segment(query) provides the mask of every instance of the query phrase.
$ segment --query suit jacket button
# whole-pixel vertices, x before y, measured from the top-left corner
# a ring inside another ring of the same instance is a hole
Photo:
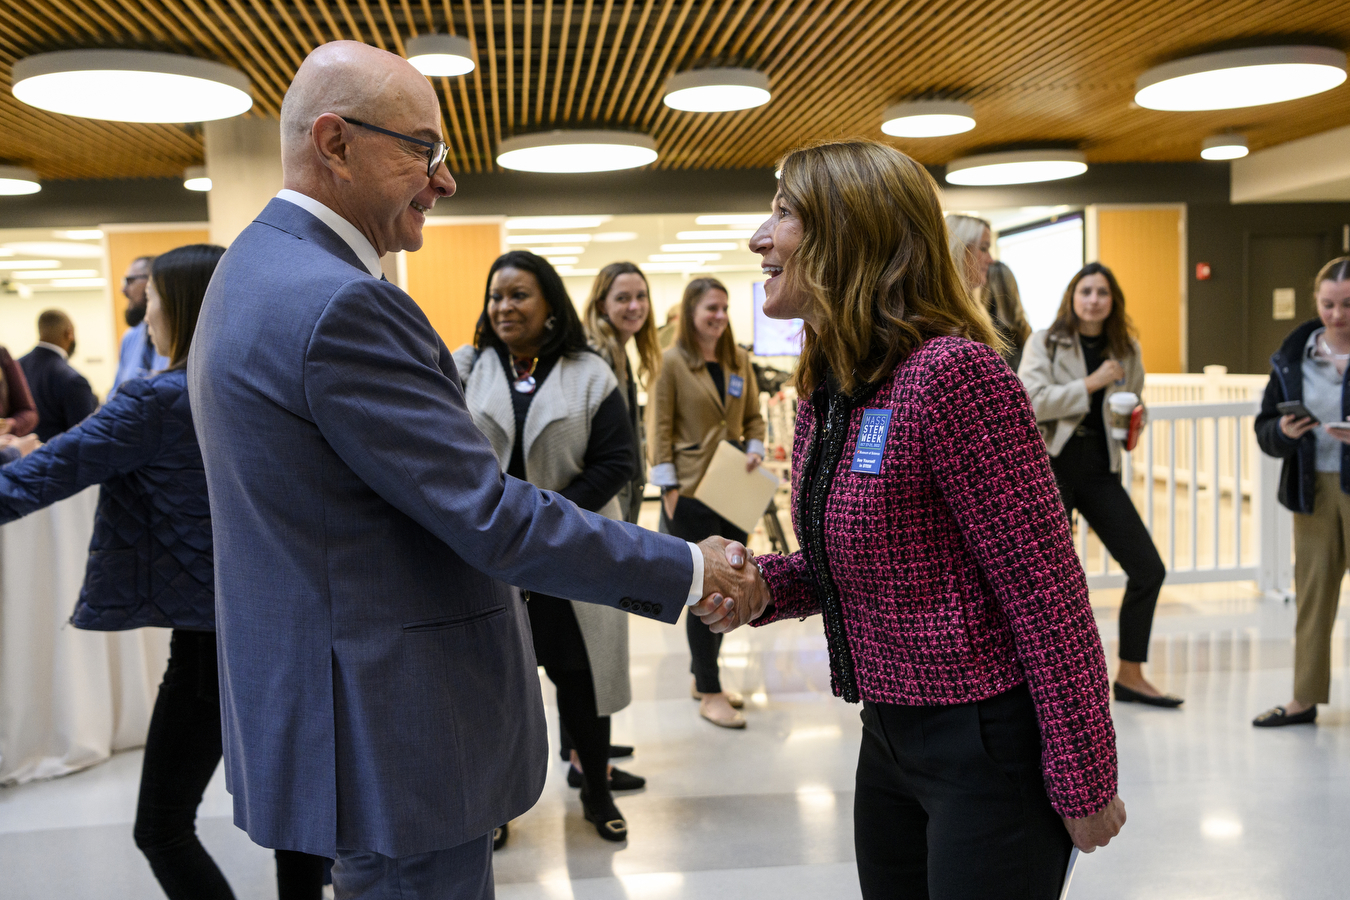
[[[631,605],[631,602],[629,598],[623,598],[620,602],[620,607],[624,609],[629,609]]]
[[[659,602],[655,604],[653,604],[652,611],[653,614],[659,616],[662,611],[662,606]]]
[[[642,611],[648,613],[652,612],[652,604],[644,600],[641,604]]]

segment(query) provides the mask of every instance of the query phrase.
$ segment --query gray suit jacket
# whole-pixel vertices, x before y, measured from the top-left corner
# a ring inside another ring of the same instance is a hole
[[[692,564],[686,543],[582,511],[562,498],[501,474],[493,449],[472,422],[450,354],[414,301],[396,286],[371,277],[345,243],[317,218],[285,200],[273,200],[223,257],[204,300],[189,361],[189,392],[207,474],[215,541],[216,591],[226,774],[238,825],[261,845],[333,856],[338,847],[402,856],[458,845],[529,809],[542,791],[546,762],[544,718],[527,617],[518,593],[502,582],[675,622],[691,583]]]

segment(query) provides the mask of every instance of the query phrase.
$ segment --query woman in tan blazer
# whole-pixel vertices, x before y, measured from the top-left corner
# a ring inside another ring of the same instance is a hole
[[[760,413],[757,383],[747,351],[736,347],[727,316],[728,296],[725,286],[715,278],[699,278],[687,285],[681,304],[676,344],[663,355],[661,369],[649,400],[649,482],[662,487],[661,529],[686,540],[719,535],[744,543],[748,535],[692,497],[719,443],[727,440],[746,449],[750,470],[763,461],[765,425]],[[688,615],[685,620],[695,684],[691,695],[700,701],[700,716],[722,727],[744,728],[741,696],[721,690],[718,661],[722,635],[712,633],[696,616]]]

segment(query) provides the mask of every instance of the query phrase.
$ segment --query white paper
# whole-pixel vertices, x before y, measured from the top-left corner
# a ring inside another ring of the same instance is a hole
[[[719,444],[704,476],[693,496],[743,531],[751,532],[764,514],[778,487],[779,479],[761,465],[751,472],[746,472],[746,454],[725,440]]]
[[[1071,850],[1071,855],[1068,863],[1062,888],[1060,895],[1060,900],[1067,900],[1069,893],[1071,881],[1080,855],[1079,849],[1075,847]]]

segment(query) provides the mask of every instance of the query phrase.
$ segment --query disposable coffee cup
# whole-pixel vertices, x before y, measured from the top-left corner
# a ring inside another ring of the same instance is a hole
[[[1131,415],[1140,402],[1138,396],[1132,392],[1118,392],[1111,395],[1108,399],[1108,404],[1111,434],[1113,438],[1123,441],[1128,437]]]

